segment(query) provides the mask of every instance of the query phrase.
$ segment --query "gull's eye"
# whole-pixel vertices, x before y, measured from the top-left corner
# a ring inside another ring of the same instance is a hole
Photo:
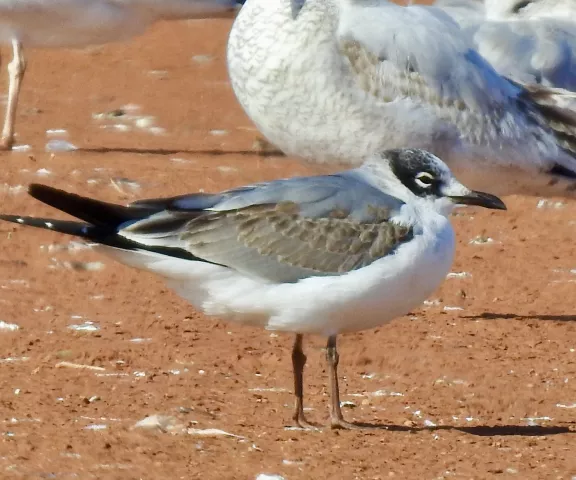
[[[421,172],[416,175],[415,180],[416,184],[423,188],[430,188],[430,186],[434,183],[435,177],[431,174],[427,172]]]

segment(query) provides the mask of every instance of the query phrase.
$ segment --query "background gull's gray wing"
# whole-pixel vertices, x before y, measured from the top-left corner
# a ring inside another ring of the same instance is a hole
[[[129,222],[117,234],[137,243],[183,249],[199,259],[231,268],[247,275],[275,282],[293,282],[306,277],[342,274],[363,267],[394,251],[398,245],[412,238],[412,227],[393,223],[389,219],[403,204],[397,199],[385,194],[363,182],[352,172],[339,175],[289,179],[232,190],[218,195],[190,195],[168,200],[163,211],[139,221]],[[159,199],[135,203],[131,207],[143,207],[158,206]]]
[[[466,34],[471,38],[480,54],[486,58],[500,73],[516,80],[572,90],[576,90],[576,23],[549,18],[540,19],[505,22],[485,21],[465,29]]]
[[[573,104],[573,93],[557,89],[540,90],[536,96],[522,84],[500,75],[473,47],[471,42],[453,19],[439,8],[415,5],[403,7],[381,0],[340,0],[341,7],[338,30],[338,38],[341,51],[347,60],[359,86],[379,101],[390,102],[402,98],[430,108],[421,110],[423,115],[431,110],[435,112],[435,125],[444,124],[458,130],[458,136],[473,144],[485,147],[485,143],[501,136],[507,136],[520,147],[526,137],[531,136],[531,145],[543,146],[538,156],[515,155],[513,162],[529,171],[535,170],[572,179],[576,178],[576,117],[565,108]],[[433,133],[442,132],[437,126]],[[446,152],[435,152],[441,156]],[[557,145],[564,151],[558,152]]]
[[[484,21],[486,16],[486,12],[483,0],[437,0],[433,4],[433,6],[441,9],[448,14],[463,28],[474,25],[477,25]]]
[[[510,20],[495,20],[487,18],[487,13],[481,0],[437,0],[433,6],[440,8],[456,20],[479,53],[501,74],[525,83],[540,83],[547,86],[576,90],[576,24],[569,19],[546,17],[528,19],[514,18],[512,12]]]
[[[341,0],[342,6],[339,18],[338,37],[341,51],[348,60],[360,86],[383,101],[390,101],[395,98],[408,98],[440,108],[445,107],[476,111],[482,114],[491,114],[514,103],[520,90],[502,77],[475,51],[457,23],[447,14],[438,8],[422,6],[401,7],[384,1],[350,0]]]

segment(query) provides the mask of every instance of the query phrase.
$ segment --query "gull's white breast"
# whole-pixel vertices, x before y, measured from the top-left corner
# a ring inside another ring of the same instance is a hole
[[[297,21],[292,20],[289,0],[270,0],[269,3],[248,1],[239,13],[230,35],[228,46],[228,63],[231,82],[239,101],[262,133],[286,153],[318,161],[339,160],[343,156],[359,163],[362,155],[376,151],[381,146],[386,120],[379,105],[357,86],[338,50],[335,37],[339,15],[331,0],[327,0],[325,5],[319,5],[317,0],[308,0]]]

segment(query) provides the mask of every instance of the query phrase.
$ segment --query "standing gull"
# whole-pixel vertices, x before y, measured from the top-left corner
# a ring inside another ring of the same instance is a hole
[[[574,101],[575,94],[540,86],[528,88],[499,75],[473,48],[456,22],[438,8],[422,6],[403,7],[381,0],[247,0],[233,25],[228,46],[229,73],[235,93],[247,113],[268,140],[286,153],[317,161],[360,163],[364,156],[389,148],[416,147],[428,150],[443,158],[459,178],[472,187],[500,194],[576,195],[576,112],[563,106]]]
[[[13,52],[13,61],[8,65],[9,81],[8,95],[4,125],[0,142],[0,149],[7,150],[12,149],[14,142],[15,122],[19,92],[26,68],[23,47],[77,48],[125,40],[144,33],[149,26],[160,20],[193,19],[232,16],[236,11],[236,0],[0,0],[0,44],[11,44]]]
[[[359,168],[332,175],[286,179],[239,188],[216,194],[191,194],[172,198],[139,201],[127,207],[105,203],[41,185],[31,185],[29,191],[32,197],[78,218],[79,222],[7,215],[0,215],[0,219],[74,235],[90,240],[122,263],[158,274],[177,292],[203,313],[228,320],[296,334],[292,354],[295,394],[294,420],[300,427],[309,427],[303,409],[303,371],[306,359],[302,349],[303,333],[327,336],[327,357],[331,392],[330,421],[333,428],[355,428],[341,414],[337,373],[338,357],[336,338],[338,334],[373,328],[408,312],[422,303],[438,286],[449,272],[454,252],[454,233],[447,216],[456,204],[470,204],[496,209],[506,209],[496,196],[470,190],[456,180],[443,162],[428,152],[417,150],[394,150],[374,155]]]
[[[478,52],[500,73],[524,82],[539,83],[548,86],[576,90],[576,2],[572,0],[533,0],[529,1],[505,0],[437,0],[435,5],[441,8],[458,22],[473,43]]]

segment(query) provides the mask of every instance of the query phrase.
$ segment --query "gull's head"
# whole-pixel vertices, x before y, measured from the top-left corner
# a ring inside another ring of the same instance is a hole
[[[432,208],[441,214],[448,215],[456,205],[474,205],[492,209],[506,210],[505,204],[497,197],[487,193],[471,190],[458,181],[444,162],[434,155],[424,150],[416,149],[395,149],[382,152],[367,162],[366,166],[376,180],[372,181],[381,189],[407,203],[415,203],[424,204]]]

